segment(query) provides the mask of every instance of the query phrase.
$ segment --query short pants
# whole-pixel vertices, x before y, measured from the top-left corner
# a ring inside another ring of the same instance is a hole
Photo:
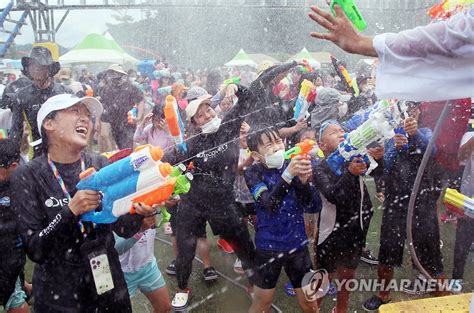
[[[312,264],[309,252],[307,247],[296,251],[291,254],[287,252],[264,250],[256,249],[254,284],[261,289],[274,289],[277,284],[282,268],[284,268],[287,275],[294,288],[301,288],[302,280],[306,273],[310,272]],[[272,263],[268,261],[273,260]]]
[[[124,276],[127,284],[128,290],[130,297],[134,297],[138,288],[142,293],[149,293],[161,288],[165,286],[166,284],[162,274],[157,265],[156,259],[153,260],[135,272],[124,272]]]
[[[207,238],[207,234],[206,229],[207,224],[205,222],[196,227],[196,234],[197,238]],[[170,212],[171,214],[170,222],[172,231],[172,234],[171,234],[174,238],[176,235],[176,217],[174,217],[177,215]]]
[[[17,278],[14,291],[7,302],[4,307],[5,310],[7,310],[20,307],[22,305],[26,302],[26,298],[27,298],[26,294],[21,285],[21,281],[20,278]]]
[[[317,269],[325,269],[328,273],[332,273],[336,272],[338,266],[350,269],[356,269],[359,263],[363,248],[365,245],[365,241],[362,237],[362,234],[356,235],[348,235],[344,238],[343,236],[335,236],[333,233],[328,236],[328,238],[317,246],[316,255]]]

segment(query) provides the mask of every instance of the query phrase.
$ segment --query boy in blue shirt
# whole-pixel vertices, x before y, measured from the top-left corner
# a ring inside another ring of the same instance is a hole
[[[311,260],[307,245],[308,241],[306,236],[303,215],[305,207],[313,204],[308,178],[312,173],[311,162],[307,156],[297,156],[287,162],[284,157],[285,146],[277,130],[273,129],[264,129],[249,136],[247,142],[253,158],[258,162],[247,169],[244,174],[246,182],[256,202],[257,219],[255,236],[256,250],[254,280],[254,296],[252,305],[249,312],[254,313],[265,311],[270,308],[275,293],[275,289],[282,267],[286,273],[294,287],[298,302],[303,312],[318,312],[318,307],[316,301],[312,302],[307,301],[301,289],[302,279],[311,269]]]

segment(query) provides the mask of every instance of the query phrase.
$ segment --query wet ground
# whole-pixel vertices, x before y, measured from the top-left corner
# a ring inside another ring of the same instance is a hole
[[[209,285],[204,282],[202,274],[202,265],[195,260],[189,286],[194,293],[190,312],[247,312],[251,302],[244,289],[237,287],[232,283],[221,277],[216,283]],[[235,255],[226,254],[217,248],[216,243],[217,237],[212,236],[212,231],[208,227],[208,237],[212,247],[212,261],[216,269],[231,279],[237,279],[241,277],[233,272],[233,266],[235,259]],[[441,223],[441,234],[443,242],[443,251],[445,271],[448,277],[451,277],[455,229],[456,225]],[[299,312],[295,298],[290,297],[285,294],[283,286],[288,280],[282,271],[274,303],[282,312]],[[369,246],[376,256],[379,244],[379,234],[382,212],[380,205],[377,200],[372,199],[376,207],[375,213],[371,222],[367,240]],[[171,246],[157,240],[155,247],[158,264],[163,273],[166,267],[173,259]],[[466,263],[464,291],[471,291],[474,287],[474,252],[471,252]],[[350,312],[366,312],[361,308],[362,303],[373,294],[369,292],[356,292],[351,295]],[[399,279],[406,278],[412,278],[415,273],[412,269],[408,248],[406,249],[404,263],[404,267],[395,272],[395,277]],[[357,277],[370,278],[377,278],[377,266],[370,266],[361,262],[357,270]],[[132,301],[134,308],[134,312],[152,312],[151,306],[147,303],[147,299],[140,293]],[[321,308],[322,313],[330,312],[335,303],[335,299],[326,296]],[[164,274],[172,298],[177,285],[174,277]],[[400,292],[392,293],[392,301],[405,301],[416,298]],[[159,238],[168,241],[172,240],[169,236],[159,232]],[[245,284],[247,280],[243,279],[239,282]],[[374,186],[369,181],[367,185]],[[249,228],[252,234],[254,229]]]
[[[189,312],[224,312],[234,313],[247,312],[251,301],[244,290],[221,276],[216,283],[210,284],[205,283],[202,274],[202,265],[195,260],[189,286],[193,292],[193,298]],[[239,282],[245,285],[247,281],[232,270],[236,255],[226,254],[216,247],[217,237],[213,236],[208,227],[208,237],[212,247],[212,261],[215,268],[229,279],[240,279]],[[157,240],[155,245],[156,257],[160,268],[164,274],[171,297],[173,296],[177,286],[175,278],[164,273],[165,267],[174,259],[171,246],[163,242],[172,240],[170,236],[166,235],[160,230],[158,235],[161,240]],[[441,223],[441,230],[445,271],[448,277],[451,277],[455,229],[454,225]],[[282,312],[299,312],[295,298],[287,296],[282,286],[288,281],[283,271],[280,278],[274,303]],[[374,254],[377,255],[379,240],[380,223],[382,212],[379,203],[373,200],[376,207],[375,213],[371,223],[367,241]],[[474,288],[474,253],[470,252],[465,269],[465,283],[464,289],[467,293]],[[373,294],[369,292],[355,292],[351,295],[350,312],[365,312],[360,305]],[[132,300],[134,312],[142,313],[153,311],[146,298],[142,294],[138,293]],[[404,267],[395,272],[396,278],[413,278],[413,273],[408,251],[406,249]],[[357,270],[357,277],[370,278],[377,278],[376,266],[370,266],[361,262]],[[335,303],[335,299],[326,296],[321,308],[322,313],[330,312]],[[400,292],[392,293],[392,301],[406,301],[414,298]],[[27,265],[27,277],[31,277],[31,264]],[[253,235],[253,229],[249,229]]]

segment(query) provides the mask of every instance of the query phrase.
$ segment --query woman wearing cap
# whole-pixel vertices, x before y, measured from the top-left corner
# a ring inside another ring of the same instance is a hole
[[[96,191],[76,189],[80,173],[88,167],[99,169],[106,165],[106,159],[83,152],[88,142],[92,127],[92,118],[100,115],[102,111],[102,104],[94,98],[89,97],[79,98],[73,95],[61,94],[48,99],[38,112],[37,125],[43,140],[44,154],[21,167],[15,172],[12,181],[12,204],[19,219],[20,231],[25,241],[26,251],[30,259],[36,263],[33,278],[35,303],[34,308],[35,313],[48,312],[131,312],[131,305],[114,243],[112,231],[123,237],[130,237],[138,231],[142,223],[143,215],[124,215],[114,224],[96,224],[80,221],[80,215],[100,207],[100,194]],[[96,276],[90,264],[96,258],[100,258],[104,267],[103,275]],[[101,277],[112,278],[113,286],[108,285],[104,288],[95,288],[101,285]],[[138,212],[146,214],[154,210],[149,207],[137,206]]]
[[[240,127],[244,116],[258,109],[260,103],[256,97],[270,80],[268,73],[264,73],[248,88],[233,86],[236,90],[238,101],[222,120],[218,118],[211,104],[209,96],[191,101],[186,108],[187,120],[201,132],[188,141],[188,151],[180,160],[192,160],[195,171],[194,179],[189,193],[181,197],[182,200],[175,215],[177,223],[176,232],[178,255],[176,261],[176,269],[178,284],[178,290],[172,303],[174,310],[181,310],[187,307],[189,298],[188,280],[192,270],[192,262],[195,255],[197,240],[197,230],[208,221],[214,234],[231,243],[245,270],[252,268],[254,253],[254,247],[246,227],[235,204],[234,190],[233,185],[235,180],[239,154]],[[271,69],[270,75],[274,77],[288,70],[293,64],[284,64],[278,70]]]
[[[25,74],[31,81],[30,85],[19,90],[14,96],[12,107],[12,125],[10,138],[17,144],[19,150],[23,132],[23,123],[25,119],[30,130],[30,135],[35,143],[40,137],[39,130],[36,125],[36,120],[37,114],[42,104],[49,98],[57,94],[72,93],[68,88],[60,84],[54,82],[54,77],[60,68],[60,63],[54,61],[50,51],[43,47],[34,47],[31,52],[29,57],[23,57],[21,61]],[[41,155],[41,145],[37,144],[29,157],[36,157]]]

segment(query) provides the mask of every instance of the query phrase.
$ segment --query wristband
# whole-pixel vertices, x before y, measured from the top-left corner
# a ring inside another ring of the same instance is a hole
[[[282,173],[281,177],[289,184],[291,183],[294,178],[294,176],[289,173],[288,169],[287,167],[283,173]]]

